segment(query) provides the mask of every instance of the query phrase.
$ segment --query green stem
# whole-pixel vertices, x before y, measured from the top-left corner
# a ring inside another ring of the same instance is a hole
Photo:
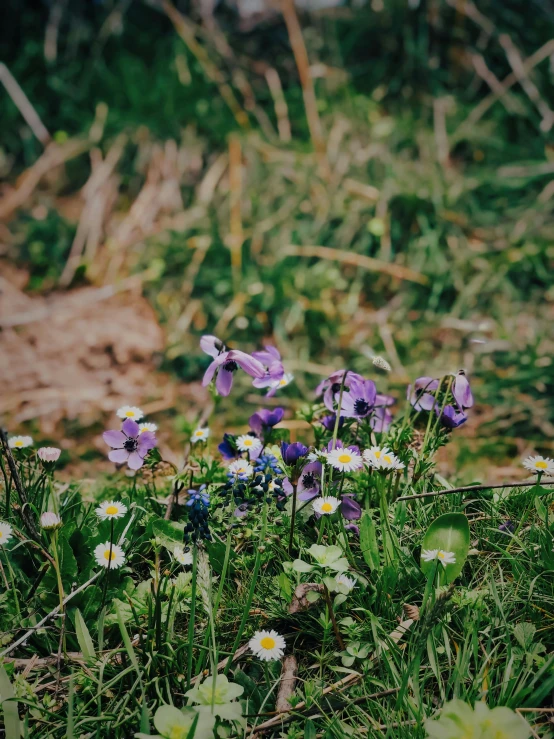
[[[196,596],[197,584],[197,562],[198,556],[196,542],[193,545],[193,559],[192,580],[191,603],[188,628],[188,645],[187,668],[187,685],[189,688],[191,684],[192,674],[193,647],[195,620]]]
[[[288,552],[290,558],[292,556],[296,514],[297,504],[297,482],[292,482],[293,493],[292,494],[292,506],[291,521],[289,539]]]
[[[347,373],[348,375],[348,370],[345,370],[343,376],[340,387],[339,398],[334,428],[332,440],[332,450],[336,449],[336,444],[338,435],[338,431],[340,420],[340,413],[342,405],[342,402],[346,379]]]
[[[4,550],[6,561],[7,566],[9,571],[12,588],[13,595],[17,613],[19,618],[21,617],[21,613],[20,608],[16,587],[15,581],[15,577],[8,555],[6,551]]]

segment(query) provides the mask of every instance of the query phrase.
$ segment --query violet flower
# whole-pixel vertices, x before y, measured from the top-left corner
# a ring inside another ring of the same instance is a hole
[[[232,387],[234,372],[240,367],[248,374],[255,378],[262,378],[266,375],[264,366],[255,358],[239,350],[228,350],[223,343],[215,336],[206,335],[201,338],[200,345],[203,351],[214,358],[205,373],[202,383],[205,387],[210,383],[217,371],[215,386],[219,395],[228,396]]]
[[[305,445],[299,442],[289,443],[285,442],[281,442],[281,452],[284,463],[291,466],[295,465],[300,458],[306,456],[308,449]]]
[[[114,430],[108,430],[103,433],[103,440],[114,449],[108,455],[110,461],[120,464],[127,463],[130,469],[137,470],[141,468],[148,452],[156,446],[156,438],[154,433],[149,431],[140,432],[139,425],[133,420],[128,417],[123,423],[120,431]]]
[[[340,508],[343,518],[350,521],[360,519],[362,514],[362,510],[361,507],[356,500],[354,500],[352,496],[348,494],[342,495],[342,500]]]
[[[364,378],[359,374],[346,370],[342,369],[334,372],[327,378],[318,385],[315,391],[316,396],[323,394],[323,401],[325,405],[330,411],[334,411],[334,403],[335,395],[340,392],[343,377],[346,371],[345,390],[348,390],[352,381],[355,380],[363,382]]]
[[[442,411],[442,414],[439,407],[435,405],[435,410],[437,417],[440,417],[441,422],[446,428],[453,429],[458,427],[467,421],[467,415],[457,409],[452,405],[446,405]]]
[[[261,436],[265,435],[269,431],[276,425],[282,421],[284,414],[284,408],[278,407],[273,410],[262,409],[253,414],[249,419],[249,426],[254,432]]]
[[[223,441],[218,445],[218,449],[222,455],[224,459],[229,460],[237,459],[240,455],[240,453],[230,440],[234,440],[234,436],[228,433],[224,433]]]
[[[350,381],[349,392],[344,393],[342,399],[341,414],[347,417],[360,419],[368,416],[373,410],[377,393],[375,383],[371,380],[357,380],[355,379]],[[337,402],[339,398],[337,394],[336,398]]]
[[[431,411],[435,406],[436,401],[433,393],[438,389],[440,383],[439,380],[426,376],[415,379],[413,390],[410,384],[407,389],[407,396],[415,410],[420,411]]]
[[[360,531],[359,526],[358,526],[354,524],[348,524],[344,527],[346,531],[352,531],[355,535],[359,537]]]
[[[455,377],[452,386],[452,393],[460,409],[464,410],[473,406],[474,401],[469,382],[465,374],[464,370],[460,370]]]
[[[281,361],[281,356],[278,350],[272,346],[265,346],[263,350],[252,352],[252,356],[264,366],[265,374],[262,378],[256,378],[252,383],[254,387],[261,388],[269,387],[271,392],[278,381],[282,379],[285,373],[284,367]]]
[[[332,413],[334,414],[327,415],[319,419],[319,421],[327,431],[328,431],[333,433],[336,421],[336,413]],[[339,422],[339,429],[344,425],[345,419],[341,415]]]
[[[374,408],[374,412],[369,421],[370,426],[376,433],[383,433],[388,431],[393,419],[392,414],[386,407],[383,406]]]
[[[320,483],[322,471],[322,464],[319,462],[311,462],[301,470],[297,486],[297,496],[299,501],[305,502],[311,500],[319,495],[320,489]],[[291,495],[293,491],[293,487],[289,479],[285,478],[283,481],[283,491],[287,496]]]

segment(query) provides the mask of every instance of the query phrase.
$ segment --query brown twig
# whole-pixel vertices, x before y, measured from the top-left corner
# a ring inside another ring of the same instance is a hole
[[[274,107],[277,120],[277,126],[280,140],[284,143],[291,142],[291,127],[288,112],[288,108],[278,72],[273,67],[267,67],[264,73],[269,89],[274,101]]]
[[[329,614],[337,642],[341,650],[345,650],[345,644],[340,633],[334,612],[333,605],[328,588],[325,585],[323,590]]]
[[[295,690],[297,670],[298,668],[297,661],[294,655],[291,654],[284,657],[282,667],[279,689],[275,705],[277,714],[286,711],[290,708],[289,698],[291,698]]]
[[[45,147],[52,138],[37,113],[17,81],[13,76],[8,68],[4,63],[0,63],[0,82],[2,82],[7,92],[36,137]]]

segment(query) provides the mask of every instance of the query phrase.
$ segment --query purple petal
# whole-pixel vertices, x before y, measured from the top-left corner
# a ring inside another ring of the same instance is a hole
[[[293,487],[288,477],[283,478],[282,486],[283,492],[284,492],[286,496],[290,496],[293,492]]]
[[[438,406],[435,407],[435,411],[444,426],[448,428],[453,429],[458,427],[467,421],[467,417],[465,413],[459,412],[451,405],[447,405],[443,410],[442,415]]]
[[[137,470],[141,468],[144,462],[144,460],[138,452],[132,452],[129,456],[127,461],[129,468],[133,470]]]
[[[138,442],[138,451],[141,457],[143,457],[152,449],[156,447],[157,441],[154,432],[145,431],[139,435]]]
[[[265,346],[264,350],[256,351],[252,352],[252,356],[264,364],[268,366],[275,362],[279,362],[281,358],[279,351],[273,346]]]
[[[435,407],[436,401],[434,396],[428,393],[424,393],[415,399],[412,395],[412,405],[416,410],[420,410],[431,411]]]
[[[463,409],[473,407],[474,401],[469,382],[463,370],[457,374],[452,386],[452,393],[459,407]]]
[[[231,390],[233,382],[233,372],[223,369],[219,370],[216,380],[216,389],[219,395],[224,397],[228,396]]]
[[[108,457],[112,462],[120,464],[127,462],[129,457],[129,453],[124,449],[117,449],[109,452]]]
[[[375,400],[375,406],[388,406],[396,404],[396,399],[392,396],[385,394],[377,393]]]
[[[349,524],[345,526],[345,530],[347,531],[351,531],[357,536],[359,536],[359,526],[358,526],[354,524]]]
[[[298,501],[305,502],[309,501],[319,496],[319,490],[307,490],[298,493]]]
[[[122,431],[112,430],[108,430],[103,433],[103,438],[106,443],[110,446],[114,448],[122,448],[125,441],[127,437],[125,435]]]
[[[200,346],[203,351],[214,358],[218,356],[225,348],[223,342],[216,337],[212,335],[206,335],[201,337],[200,342]]]
[[[348,495],[343,495],[341,505],[341,512],[343,517],[348,520],[356,520],[361,518],[362,510],[359,504]]]
[[[216,370],[219,367],[226,362],[229,354],[229,352],[223,352],[214,359],[207,368],[202,381],[202,386],[207,386],[212,380]]]
[[[256,378],[263,378],[266,374],[265,367],[255,358],[239,350],[232,350],[229,354],[228,359],[234,361],[249,375]]]
[[[139,425],[132,419],[128,418],[123,422],[122,426],[122,430],[128,437],[135,438],[139,435],[139,430],[140,432]]]

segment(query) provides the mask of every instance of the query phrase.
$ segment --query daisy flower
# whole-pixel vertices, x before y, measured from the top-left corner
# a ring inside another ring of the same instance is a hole
[[[144,415],[143,412],[140,408],[133,406],[129,406],[125,405],[127,406],[123,406],[117,410],[116,415],[120,418],[124,420],[129,418],[135,421],[138,421],[142,419]]]
[[[283,655],[286,644],[285,639],[274,630],[268,631],[257,631],[249,641],[249,647],[256,657],[262,660],[267,661],[280,659]]]
[[[32,437],[28,436],[13,436],[8,439],[8,444],[9,448],[14,449],[20,449],[28,447],[32,445],[33,443]]]
[[[399,470],[404,469],[405,465],[397,458],[395,454],[391,452],[385,447],[382,448],[375,446],[363,451],[363,460],[369,465],[380,470]]]
[[[262,448],[262,444],[259,439],[248,434],[244,434],[236,438],[236,444],[238,449],[243,452],[247,451],[250,452],[255,451]]]
[[[173,552],[173,555],[176,561],[183,566],[192,565],[193,561],[193,556],[191,552],[185,552],[183,548],[176,547]]]
[[[228,472],[233,475],[236,475],[240,477],[250,477],[253,473],[253,467],[245,460],[240,459],[231,463],[228,468]]]
[[[61,519],[59,515],[51,511],[47,511],[42,513],[40,519],[40,524],[43,529],[48,530],[54,530],[58,528],[62,525]]]
[[[333,466],[334,468],[344,472],[348,472],[356,470],[362,467],[363,463],[362,459],[358,453],[346,448],[337,448],[327,453],[327,463]]]
[[[309,453],[307,457],[310,462],[320,462],[324,463],[327,461],[327,457],[328,453],[326,449],[322,449],[320,450],[315,450]]]
[[[339,573],[335,578],[336,582],[349,592],[356,586],[356,578],[352,578],[348,577],[345,573]]]
[[[545,474],[550,475],[554,474],[554,460],[537,455],[538,456],[530,456],[523,461],[523,466],[528,470],[536,474]]]
[[[13,532],[11,525],[5,522],[0,522],[0,546],[2,546],[8,542],[12,538]]]
[[[61,454],[61,450],[57,448],[53,447],[40,447],[37,452],[37,456],[44,462],[48,462],[52,463],[58,460]]]
[[[122,503],[118,501],[103,501],[96,510],[96,514],[101,520],[112,519],[117,519],[123,517],[127,512],[127,507]]]
[[[455,554],[452,552],[448,552],[438,549],[432,550],[422,550],[421,557],[424,562],[430,562],[438,559],[441,564],[445,567],[449,564],[455,564],[456,560]]]
[[[148,422],[144,422],[139,424],[139,433],[143,433],[147,431],[154,433],[158,430],[158,428],[156,424]]]
[[[125,555],[123,549],[115,543],[110,543],[109,541],[97,546],[94,551],[95,557],[98,564],[103,567],[111,569],[116,569],[122,566],[125,561]]]
[[[291,383],[294,379],[294,375],[290,373],[285,373],[280,379],[273,382],[270,386],[270,388],[267,394],[266,393],[267,397],[273,397],[278,390],[286,386]]]
[[[210,432],[208,428],[197,428],[192,434],[191,439],[191,443],[196,443],[200,441],[204,442],[208,439]]]
[[[321,515],[330,515],[334,513],[337,509],[341,501],[337,498],[329,496],[325,496],[316,498],[312,503],[312,507],[315,512]]]

